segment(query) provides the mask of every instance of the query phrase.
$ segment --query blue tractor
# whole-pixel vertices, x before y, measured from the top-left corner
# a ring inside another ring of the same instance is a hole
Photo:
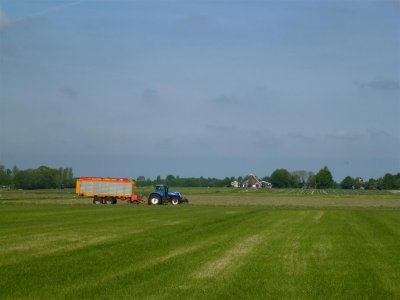
[[[171,203],[172,205],[176,205],[184,203],[188,203],[188,199],[182,197],[180,193],[176,191],[169,191],[168,185],[166,184],[160,184],[156,185],[155,190],[156,191],[151,192],[148,198],[148,204],[151,205],[156,205],[167,204]]]

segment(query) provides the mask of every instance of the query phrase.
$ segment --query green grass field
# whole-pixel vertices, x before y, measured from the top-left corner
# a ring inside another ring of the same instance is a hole
[[[297,299],[400,299],[400,194],[395,192],[324,190],[300,190],[240,191],[233,189],[178,189],[188,196],[190,204],[176,207],[168,206],[91,205],[91,199],[76,198],[72,191],[0,191],[0,299],[106,298],[163,299],[256,299],[276,298]]]

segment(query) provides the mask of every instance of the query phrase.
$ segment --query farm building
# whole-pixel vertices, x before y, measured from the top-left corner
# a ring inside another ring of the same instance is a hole
[[[262,188],[272,188],[272,184],[269,182],[265,181],[261,181],[262,185]]]
[[[258,179],[256,175],[251,174],[247,176],[246,176],[244,181],[242,181],[241,186],[245,188],[250,187],[259,188],[263,187],[262,186],[261,180]]]
[[[239,181],[238,181],[234,180],[236,181],[231,182],[231,186],[237,188],[239,188],[241,186]]]
[[[260,180],[256,175],[252,174],[246,176],[242,182],[234,181],[231,184],[232,187],[236,187],[236,188],[240,187],[247,188],[251,187],[254,188],[272,188],[272,184],[268,182]]]

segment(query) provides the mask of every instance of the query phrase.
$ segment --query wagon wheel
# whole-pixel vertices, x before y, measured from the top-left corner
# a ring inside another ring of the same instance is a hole
[[[102,202],[102,201],[101,197],[96,196],[95,198],[94,196],[93,203],[93,204],[98,205],[96,204],[101,204]]]

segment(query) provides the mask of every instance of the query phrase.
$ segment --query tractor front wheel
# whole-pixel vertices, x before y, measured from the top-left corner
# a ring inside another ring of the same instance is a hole
[[[170,200],[171,204],[175,206],[179,204],[180,202],[178,198],[173,198]]]

